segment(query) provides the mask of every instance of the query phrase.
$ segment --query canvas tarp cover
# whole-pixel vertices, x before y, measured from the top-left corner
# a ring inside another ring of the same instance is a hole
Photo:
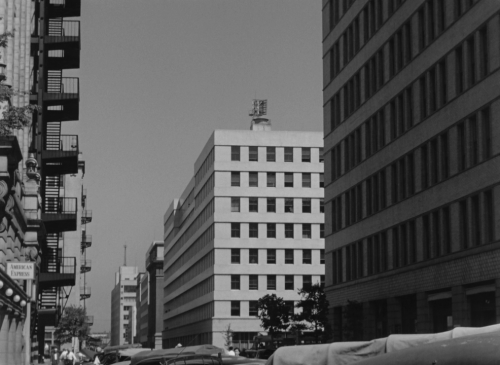
[[[459,327],[449,331],[433,334],[395,335],[370,341],[356,342],[341,342],[328,344],[314,345],[291,346],[279,348],[268,360],[266,365],[346,365],[355,363],[368,358],[386,353],[434,342],[471,335],[491,332],[500,331],[500,325],[486,326],[488,327],[473,328]]]

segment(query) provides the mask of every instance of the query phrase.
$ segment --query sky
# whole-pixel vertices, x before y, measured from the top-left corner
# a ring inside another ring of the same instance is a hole
[[[268,114],[274,130],[322,131],[322,91],[321,0],[84,0],[82,4],[81,29],[82,39],[81,66],[76,75],[80,77],[80,121],[64,123],[62,134],[79,133],[80,148],[86,167],[84,186],[87,190],[87,208],[93,211],[93,221],[87,227],[87,233],[93,235],[93,245],[87,252],[87,258],[92,260],[92,270],[86,277],[93,294],[87,302],[87,313],[94,316],[93,332],[110,330],[111,291],[114,286],[114,274],[124,262],[124,245],[127,244],[127,263],[144,271],[146,252],[153,240],[163,240],[163,216],[172,200],[180,195],[194,173],[194,162],[214,129],[248,129],[250,125],[248,114],[253,99],[268,99]]]

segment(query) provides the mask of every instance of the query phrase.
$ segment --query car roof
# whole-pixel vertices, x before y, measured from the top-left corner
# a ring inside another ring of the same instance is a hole
[[[201,354],[215,354],[222,353],[225,351],[218,347],[211,345],[200,345],[196,346],[191,346],[175,348],[165,349],[161,349],[150,351],[144,351],[144,350],[132,357],[131,365],[135,365],[140,361],[147,358],[147,359],[155,357],[167,357],[176,356],[180,354],[186,355]]]

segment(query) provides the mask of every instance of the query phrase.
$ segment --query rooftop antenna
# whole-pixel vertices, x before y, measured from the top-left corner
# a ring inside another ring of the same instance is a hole
[[[249,116],[252,117],[251,126],[250,130],[258,131],[262,131],[271,130],[271,124],[269,118],[263,118],[263,116],[267,115],[267,109],[268,103],[267,99],[253,99],[253,108],[249,111]]]
[[[127,246],[125,243],[124,248],[124,266],[127,266],[127,261],[126,256]]]

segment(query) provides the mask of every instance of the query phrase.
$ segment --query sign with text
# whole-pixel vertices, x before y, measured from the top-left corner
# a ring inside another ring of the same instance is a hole
[[[18,262],[7,262],[7,273],[12,279],[19,280],[34,280],[34,272],[35,267],[33,262],[28,263]]]

